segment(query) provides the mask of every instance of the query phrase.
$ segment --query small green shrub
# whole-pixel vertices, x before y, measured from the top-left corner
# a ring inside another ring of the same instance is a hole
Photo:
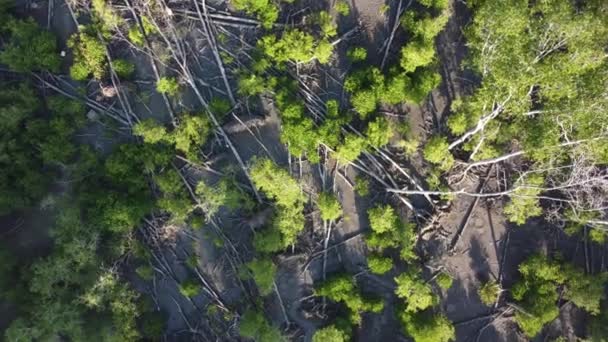
[[[388,144],[391,138],[394,134],[394,127],[390,121],[384,117],[380,116],[373,121],[369,123],[366,132],[368,139],[369,144],[374,147],[379,148],[383,146]]]
[[[289,61],[293,61],[299,63],[305,63],[310,62],[315,59],[318,59],[320,63],[324,64],[328,62],[333,50],[333,46],[325,38],[316,42],[313,36],[298,29],[289,29],[283,33],[280,39],[272,35],[265,36],[261,39],[259,44],[265,55],[275,61],[280,63]]]
[[[338,147],[335,153],[333,153],[333,157],[337,159],[340,164],[346,165],[356,160],[365,149],[367,145],[365,138],[356,135],[352,133],[348,133],[344,138],[343,144]]]
[[[233,175],[228,174],[220,179],[220,181],[213,185],[208,185],[203,181],[199,182],[196,188],[196,193],[200,200],[203,210],[208,217],[213,217],[218,211],[220,207],[225,206],[232,212],[240,208],[249,211],[253,209],[255,205],[248,193],[239,187]]]
[[[239,324],[239,334],[243,337],[249,338],[254,340],[257,342],[282,342],[284,339],[279,330],[268,322],[264,316],[263,313],[249,309],[241,317]]]
[[[67,43],[68,47],[72,49],[74,54],[74,63],[70,69],[70,76],[75,80],[81,81],[85,80],[92,74],[95,79],[99,80],[103,78],[106,74],[107,61],[105,44],[96,36],[93,29],[89,27],[85,28],[71,36]]]
[[[133,134],[142,137],[145,143],[154,144],[165,140],[169,137],[165,127],[159,124],[153,119],[148,118],[141,121],[134,125],[133,130]]]
[[[357,62],[361,62],[367,59],[367,51],[365,48],[361,47],[351,47],[347,52],[347,57],[350,61],[354,63]]]
[[[430,311],[424,311],[415,313],[407,312],[401,313],[400,317],[404,327],[405,332],[414,339],[415,342],[447,342],[455,339],[455,329],[451,322],[444,316],[440,314],[434,314]]]
[[[274,281],[277,269],[276,265],[268,257],[263,259],[256,259],[246,264],[247,268],[252,272],[253,278],[262,296],[268,295],[273,291]]]
[[[231,2],[237,10],[245,11],[247,14],[254,15],[262,22],[262,26],[266,29],[270,29],[278,18],[279,12],[279,8],[273,1],[269,0],[233,0]]]
[[[280,231],[271,228],[267,228],[259,232],[256,232],[253,243],[256,251],[262,253],[273,253],[279,251],[285,247],[284,241]]]
[[[366,178],[361,176],[357,176],[355,180],[354,190],[359,196],[364,197],[368,195],[369,193],[369,186],[370,188],[369,180]]]
[[[453,283],[453,279],[449,274],[442,272],[437,276],[436,281],[437,285],[443,290],[447,290],[451,287]]]
[[[175,96],[179,93],[179,89],[180,87],[177,79],[172,77],[162,77],[157,81],[156,88],[157,92],[171,96]]]
[[[384,257],[376,255],[370,255],[367,260],[369,269],[372,273],[382,275],[389,271],[393,268],[393,263],[392,259],[388,257]]]
[[[514,193],[510,198],[510,202],[505,205],[503,212],[509,221],[521,225],[525,223],[528,218],[538,216],[542,214],[542,209],[538,198],[537,198],[545,181],[543,175],[537,173],[521,179],[514,184]]]
[[[343,331],[339,329],[336,326],[333,325],[317,330],[313,336],[312,342],[348,342],[348,335]]]
[[[146,312],[141,316],[139,320],[140,324],[140,330],[143,336],[151,340],[158,338],[158,336],[162,336],[165,332],[166,326],[166,318],[159,312]]]
[[[415,248],[416,237],[414,233],[414,225],[403,223],[395,212],[393,208],[388,205],[380,205],[368,210],[368,215],[372,232],[366,236],[366,243],[370,248],[382,251],[388,248],[401,248],[400,253],[400,257],[405,261],[411,261],[416,259]]]
[[[343,0],[339,0],[335,3],[334,8],[337,13],[343,16],[348,16],[350,13],[350,7],[347,2],[348,1]]]
[[[448,145],[447,138],[439,136],[433,136],[427,143],[424,148],[423,154],[426,160],[438,166],[442,170],[449,170],[453,166],[454,162],[454,158],[448,149]]]
[[[133,63],[123,59],[117,59],[113,61],[112,62],[112,63],[114,70],[119,77],[123,78],[127,78],[131,77],[135,70],[135,66]]]
[[[327,221],[334,221],[338,219],[342,214],[342,209],[340,203],[336,197],[332,193],[324,192],[319,195],[317,202],[321,215],[322,220]]]
[[[300,185],[286,170],[278,166],[271,160],[265,158],[263,159],[256,159],[252,164],[250,175],[256,187],[263,192],[271,199],[275,200],[279,209],[273,220],[271,229],[265,230],[264,234],[256,234],[254,241],[257,247],[268,249],[279,250],[295,242],[299,233],[304,227],[304,218],[303,211],[306,198],[302,192]],[[268,242],[276,243],[277,231],[283,241],[279,246],[269,244]],[[256,238],[259,243],[256,243]]]
[[[480,286],[478,290],[478,294],[482,302],[483,303],[488,306],[493,306],[496,300],[498,295],[501,291],[500,286],[496,281],[490,280]]]
[[[414,269],[402,274],[395,278],[395,282],[398,284],[395,293],[399,298],[405,299],[406,305],[405,312],[409,312],[413,313],[425,310],[437,304],[439,299],[433,294],[431,286],[423,281]]]
[[[139,25],[136,23],[128,29],[128,37],[131,42],[139,47],[143,47],[145,44],[145,40],[144,35],[141,31]],[[145,32],[146,36],[150,36],[151,34],[156,33],[156,28],[149,19],[145,16],[140,16],[142,25]]]
[[[360,294],[351,276],[347,274],[342,274],[330,278],[315,289],[315,295],[320,296],[324,296],[335,302],[343,302],[348,309],[350,313],[349,317],[352,324],[357,325],[361,324],[361,313],[368,311],[376,313],[380,312],[384,307],[384,301],[365,298]]]
[[[153,279],[154,275],[154,269],[149,265],[142,265],[138,267],[137,267],[135,271],[141,278],[145,280],[149,280]]]
[[[337,25],[333,21],[333,19],[330,14],[326,11],[321,11],[315,15],[314,21],[320,26],[323,37],[333,37],[337,35]]]
[[[188,279],[179,285],[179,290],[182,295],[186,297],[191,298],[196,296],[200,293],[202,288],[200,284],[193,279]]]
[[[192,159],[197,159],[197,155],[198,155],[196,147],[204,145],[208,137],[211,133],[211,125],[207,116],[199,114],[199,115],[185,115],[182,116],[179,124],[172,133],[172,140],[175,144],[176,149],[186,154],[186,156]]]

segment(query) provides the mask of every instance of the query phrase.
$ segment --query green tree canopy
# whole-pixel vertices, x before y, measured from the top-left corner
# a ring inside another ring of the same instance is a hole
[[[2,47],[0,54],[0,63],[6,64],[13,70],[20,72],[27,72],[43,70],[47,70],[53,72],[58,72],[61,61],[57,49],[56,37],[51,33],[39,27],[33,19],[19,20],[11,18],[4,22],[0,26],[0,32],[8,32],[8,40]]]

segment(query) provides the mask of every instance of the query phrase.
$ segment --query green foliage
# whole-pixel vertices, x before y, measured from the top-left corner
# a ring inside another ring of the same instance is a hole
[[[101,260],[97,254],[99,246],[99,225],[83,222],[79,207],[64,207],[51,233],[55,243],[55,247],[51,254],[34,262],[29,270],[28,285],[29,290],[28,297],[21,300],[20,318],[13,322],[5,335],[8,340],[53,340],[60,337],[79,340],[97,333],[88,329],[105,330],[111,327],[116,340],[131,341],[137,340],[138,334],[135,328],[135,321],[139,314],[135,302],[138,296],[125,284],[120,282],[116,274],[99,267]],[[95,328],[89,326],[90,321],[88,317],[96,317]]]
[[[332,16],[326,11],[323,11],[316,13],[314,17],[314,21],[321,29],[322,36],[331,38],[337,35],[337,25],[333,21]]]
[[[402,50],[402,54],[401,65],[403,69],[407,72],[414,72],[417,68],[426,66],[432,63],[435,59],[435,49],[434,45],[423,42],[418,41],[407,45]]]
[[[417,153],[420,142],[417,138],[409,138],[411,139],[406,139],[400,140],[398,144],[403,150],[408,157],[412,157],[413,156]]]
[[[0,22],[4,23],[8,21],[10,17],[9,11],[12,10],[15,5],[14,1],[8,0],[0,0]],[[0,24],[0,29],[2,29],[2,27]]]
[[[16,209],[21,209],[31,206],[44,195],[49,181],[49,171],[43,172],[43,161],[37,150],[37,143],[36,134],[27,128],[36,122],[44,124],[40,121],[35,121],[35,114],[41,106],[32,89],[26,83],[22,83],[17,86],[2,85],[0,92],[0,128],[3,132],[0,136],[0,215],[7,214]]]
[[[148,143],[153,144],[160,142],[167,139],[168,134],[166,128],[158,123],[153,119],[148,118],[141,121],[135,124],[133,128],[133,134],[139,136],[143,138],[144,142]]]
[[[211,132],[211,126],[208,120],[207,116],[199,115],[183,115],[179,124],[172,133],[172,141],[174,141],[176,149],[184,153],[187,157],[191,157],[193,159],[197,159],[197,147],[205,144],[207,138]]]
[[[363,47],[351,47],[347,52],[347,57],[350,61],[354,63],[357,62],[361,62],[366,60],[367,58],[367,50]]]
[[[149,339],[153,339],[157,338],[165,333],[166,325],[166,321],[165,317],[161,314],[157,312],[145,312],[140,318],[141,326],[140,330],[143,337]]]
[[[342,214],[342,209],[340,203],[336,197],[332,193],[324,192],[319,195],[317,202],[321,215],[321,219],[325,221],[334,221],[338,219]]]
[[[248,14],[256,16],[262,23],[262,26],[267,29],[271,28],[277,19],[279,14],[279,9],[277,5],[271,0],[232,0],[231,2],[237,10],[245,11]]]
[[[364,298],[359,292],[351,276],[347,274],[342,274],[330,278],[315,289],[315,295],[320,296],[324,296],[335,302],[343,302],[348,309],[350,320],[352,324],[357,325],[361,324],[361,313],[368,311],[379,313],[384,307],[383,301]]]
[[[251,166],[251,177],[256,186],[262,191],[271,199],[277,202],[278,206],[289,207],[299,205],[306,201],[299,184],[286,170],[278,166],[269,159],[256,159]]]
[[[435,59],[435,46],[434,42],[435,38],[446,25],[450,15],[450,11],[444,10],[439,16],[431,17],[425,14],[420,15],[412,11],[407,11],[400,20],[402,24],[412,35],[412,41],[402,48],[401,66],[406,72],[410,73],[415,71],[419,68],[426,67],[432,64]]]
[[[368,67],[366,68],[357,70],[347,77],[344,84],[344,89],[351,94],[351,102],[356,112],[364,119],[375,110],[379,103],[394,105],[405,102],[412,102],[416,103],[421,100],[418,94],[422,89],[426,89],[425,84],[419,84],[418,80],[413,81],[410,76],[399,72],[395,69],[391,69],[388,75],[384,75],[377,67]]]
[[[449,145],[445,137],[437,136],[433,136],[427,143],[424,148],[423,154],[425,159],[430,162],[438,166],[442,170],[449,170],[453,166],[454,162],[454,158],[448,149]]]
[[[139,47],[143,47],[145,44],[145,39],[144,34],[141,30],[139,25],[136,23],[128,29],[128,37],[131,42]],[[145,36],[149,36],[152,34],[156,33],[156,28],[149,19],[145,16],[140,16],[143,29]]]
[[[431,91],[439,85],[441,81],[441,77],[439,73],[434,70],[430,68],[424,68],[417,71],[411,78],[410,84],[412,85],[406,100],[413,103],[421,103],[428,95]]]
[[[449,122],[453,133],[458,134],[475,127],[480,118],[492,112],[495,104],[502,104],[502,110],[483,130],[483,141],[476,137],[462,147],[466,151],[471,151],[479,146],[477,156],[482,159],[495,157],[512,151],[515,145],[526,152],[525,158],[535,163],[525,167],[529,169],[558,168],[583,155],[597,162],[604,158],[604,148],[590,142],[574,148],[551,147],[565,140],[563,127],[573,127],[567,132],[569,142],[605,135],[596,122],[604,122],[607,118],[604,108],[608,102],[604,96],[607,77],[605,52],[603,48],[608,40],[605,10],[593,4],[581,7],[572,2],[537,1],[527,6],[525,1],[494,2],[476,1],[473,5],[475,12],[473,23],[465,32],[471,55],[468,63],[484,81],[472,96],[464,97]],[[515,206],[510,214],[515,222],[525,222],[527,207],[536,215],[541,212],[532,202]],[[507,16],[512,19],[511,24],[506,26],[495,22],[496,16]],[[524,72],[514,74],[512,70],[521,68]],[[569,113],[565,122],[561,113]],[[538,115],[524,115],[531,112]],[[518,216],[517,211],[524,214]]]
[[[252,339],[258,342],[279,342],[284,341],[284,339],[279,330],[279,329],[271,325],[264,316],[263,313],[249,309],[241,317],[239,325],[239,332],[241,336]]]
[[[335,11],[339,14],[343,16],[348,16],[350,13],[350,7],[346,1],[344,0],[339,0],[335,3],[334,7]]]
[[[527,336],[533,337],[542,329],[544,325],[557,317],[559,313],[557,302],[559,296],[557,292],[557,286],[564,286],[563,297],[593,315],[599,314],[600,302],[605,299],[604,284],[607,279],[606,273],[595,275],[588,275],[573,266],[550,260],[540,255],[534,255],[518,266],[523,279],[514,285],[511,292],[513,297],[524,309],[527,313],[516,313],[515,320]]]
[[[606,310],[605,305],[606,304],[604,301],[604,306],[599,314],[590,318],[590,321],[587,327],[588,333],[587,332],[589,342],[604,342],[608,341],[608,310]]]
[[[353,73],[346,78],[344,84],[344,89],[351,94],[351,102],[355,110],[360,115],[362,119],[365,119],[369,113],[373,112],[376,108],[383,90],[385,80],[384,76],[378,68],[370,67],[369,68],[358,70]]]
[[[324,328],[317,330],[313,336],[312,341],[315,342],[348,342],[348,335],[334,325],[331,325]]]
[[[113,7],[104,0],[92,0],[91,5],[92,5],[93,21],[101,27],[102,32],[106,33],[117,28],[121,24],[123,20],[116,12]]]
[[[284,248],[285,244],[284,244],[282,235],[280,231],[270,227],[256,233],[253,243],[256,251],[263,253],[272,253],[277,252]]]
[[[135,270],[138,276],[145,280],[152,280],[154,277],[154,269],[149,265],[142,265],[138,267]]]
[[[58,72],[61,61],[57,52],[56,38],[53,34],[40,28],[34,20],[30,18],[25,20],[18,20],[11,18],[5,23],[3,22],[4,28],[8,33],[9,37],[7,41],[3,44],[3,48],[0,52],[0,63],[6,64],[12,70],[20,72],[28,72],[42,70],[47,70],[53,72]]]
[[[486,282],[480,286],[478,290],[478,294],[482,302],[483,303],[488,306],[492,306],[494,305],[499,294],[501,290],[500,286],[495,280],[491,280]]]
[[[328,62],[332,52],[333,48],[329,42],[325,39],[316,42],[313,36],[307,33],[297,29],[290,29],[285,31],[279,40],[273,35],[264,36],[259,43],[261,48],[265,55],[276,62],[280,63],[289,61],[293,61],[299,63],[307,63],[315,59],[324,64]]]
[[[112,270],[104,269],[102,265],[113,265],[118,256],[124,255],[131,239],[130,231],[147,211],[131,216],[131,212],[138,211],[140,207],[150,208],[141,202],[149,203],[151,195],[145,191],[147,187],[144,163],[156,168],[162,159],[157,151],[134,145],[126,145],[116,149],[105,164],[99,162],[90,150],[82,149],[76,165],[66,165],[66,169],[74,179],[70,186],[78,196],[70,194],[69,201],[62,202],[56,221],[50,232],[54,249],[46,256],[35,260],[22,268],[28,275],[19,286],[28,292],[13,298],[19,308],[19,318],[12,323],[4,336],[10,341],[48,341],[62,339],[77,341],[88,338],[103,341],[136,341],[141,339],[135,325],[140,314],[137,305],[137,294],[118,278]],[[75,113],[82,115],[82,107],[64,99],[52,97],[47,102],[53,118],[65,118]],[[129,221],[130,227],[123,227],[124,221]],[[62,116],[52,113],[62,109]],[[55,129],[63,125],[54,123]],[[74,119],[69,125],[80,121]]]
[[[274,285],[274,281],[276,274],[277,268],[270,258],[265,258],[263,259],[256,259],[246,264],[247,268],[251,271],[256,284],[262,296],[267,296],[272,292]]]
[[[204,181],[199,182],[196,188],[196,192],[203,207],[202,208],[208,217],[212,217],[216,214],[220,207],[224,206],[231,211],[234,211],[241,208],[247,211],[252,210],[255,204],[249,195],[238,185],[234,176],[229,174],[219,179],[221,180],[212,186],[207,185]]]
[[[6,248],[6,246],[1,246],[0,253],[0,299],[5,300],[11,301],[15,300],[16,292],[15,286],[13,281],[18,278],[17,259],[13,253]]]
[[[397,283],[397,288],[394,293],[400,298],[405,300],[406,302],[405,312],[417,312],[425,310],[437,304],[438,304],[438,298],[433,294],[431,286],[423,281],[415,271],[409,271],[402,274],[395,278],[395,282]]]
[[[243,95],[248,96],[252,96],[261,94],[267,90],[266,80],[262,77],[251,73],[252,74],[247,74],[243,74],[239,76],[238,83],[238,92]]]
[[[218,97],[213,97],[209,103],[209,109],[212,113],[220,118],[222,118],[226,116],[230,111],[232,106],[228,100],[224,98]]]
[[[302,192],[300,186],[296,180],[292,178],[288,172],[278,166],[268,159],[258,159],[253,162],[251,168],[250,175],[256,187],[265,193],[267,197],[275,201],[279,210],[273,221],[272,229],[280,232],[282,239],[282,244],[276,247],[278,248],[285,247],[294,242],[298,234],[304,227],[304,220],[303,211],[306,198]],[[274,233],[269,236],[277,237]]]
[[[395,212],[393,208],[388,205],[381,205],[368,210],[368,215],[370,223],[371,231],[366,238],[367,247],[381,251],[390,248],[401,248],[400,257],[405,261],[411,261],[417,258],[414,250],[415,246],[415,236],[412,225],[403,223]]]
[[[152,209],[153,203],[149,188],[149,181],[146,174],[167,166],[172,158],[171,151],[160,146],[147,144],[141,145],[125,144],[118,147],[105,161],[104,173],[103,177],[88,177],[83,187],[95,188],[103,186],[105,193],[90,193],[83,197],[83,205],[88,215],[103,227],[115,232],[128,232]]]
[[[107,271],[102,273],[91,288],[82,296],[82,300],[87,307],[97,310],[109,310],[112,314],[112,323],[117,329],[111,333],[117,339],[122,339],[128,341],[136,340],[140,337],[139,333],[136,329],[136,319],[140,314],[136,302],[138,295],[125,284],[120,282],[116,274],[111,271]]]
[[[179,285],[179,290],[182,295],[186,297],[192,298],[196,296],[201,292],[202,288],[201,284],[200,284],[195,280],[191,278],[189,278],[183,282]]]
[[[393,263],[392,259],[388,257],[384,257],[377,255],[370,255],[367,260],[369,269],[372,273],[382,275],[389,271],[393,268]]]
[[[406,74],[395,74],[386,78],[384,87],[379,96],[380,102],[392,105],[396,105],[403,102],[418,103],[422,101],[416,95],[412,95],[417,92],[417,88],[421,86],[412,80]]]
[[[196,160],[198,155],[197,146],[204,145],[211,130],[210,124],[206,116],[183,114],[180,119],[179,123],[172,132],[167,132],[166,128],[152,119],[146,119],[136,124],[133,129],[133,134],[141,136],[146,143],[153,144],[161,142],[175,146],[178,151],[183,153],[189,158]]]
[[[68,41],[67,46],[73,50],[74,58],[74,63],[70,69],[70,75],[74,80],[83,81],[87,79],[92,74],[94,78],[100,80],[105,76],[107,67],[106,48],[104,42],[100,41],[96,35],[94,29],[90,27],[85,27],[80,31],[72,35]]]
[[[387,205],[383,206],[378,206],[374,208],[368,210],[368,214],[371,226],[373,233],[378,234],[382,234],[393,231],[397,230],[400,223],[399,217],[395,213],[393,208]]]
[[[74,143],[72,137],[75,132],[84,125],[84,106],[76,101],[71,100],[59,95],[47,97],[47,107],[51,115],[47,122],[42,118],[38,118],[31,121],[26,124],[29,136],[32,142],[36,142],[37,147],[44,163],[49,164],[58,164],[66,166],[74,162],[74,158],[78,149]]]
[[[81,311],[77,308],[72,307],[61,303],[48,303],[46,306],[42,306],[37,316],[30,320],[19,318],[13,321],[5,332],[5,336],[8,341],[32,341],[40,339],[46,339],[51,340],[57,338],[59,334],[72,339],[84,338],[83,326],[83,322],[80,315]]]
[[[428,311],[414,313],[406,312],[401,313],[400,317],[405,329],[406,333],[413,338],[415,342],[447,342],[455,339],[455,328],[447,318],[440,314],[434,314]]]
[[[186,221],[187,218],[194,208],[188,195],[184,191],[176,194],[170,195],[165,195],[157,201],[158,208],[162,210],[168,212],[171,216],[171,222],[174,223],[180,224]]]
[[[384,117],[380,116],[373,121],[369,123],[366,132],[368,139],[369,144],[374,147],[378,148],[388,144],[390,140],[394,133],[394,128],[392,124],[389,120]]]
[[[355,180],[354,190],[359,196],[364,197],[368,195],[369,193],[369,181],[368,179],[361,176],[358,176]]]
[[[112,65],[117,75],[122,78],[127,78],[131,77],[135,70],[135,66],[133,63],[123,59],[117,59],[112,61]]]
[[[452,286],[453,282],[453,279],[449,274],[442,272],[436,277],[436,282],[439,287],[444,290],[448,290]]]
[[[174,96],[178,95],[180,86],[179,87],[179,83],[177,79],[172,77],[162,77],[157,81],[156,88],[157,92],[168,95],[169,96]]]
[[[365,138],[359,136],[353,133],[349,133],[344,137],[344,141],[342,145],[341,144],[333,155],[333,157],[337,159],[340,164],[346,165],[356,160],[359,156],[365,149],[367,144]]]
[[[538,216],[542,214],[542,209],[540,206],[539,200],[537,197],[541,191],[540,187],[544,184],[544,177],[540,174],[533,174],[526,178],[520,178],[515,185],[515,190],[511,196],[511,200],[505,207],[503,211],[509,221],[519,224],[524,224],[529,217]]]

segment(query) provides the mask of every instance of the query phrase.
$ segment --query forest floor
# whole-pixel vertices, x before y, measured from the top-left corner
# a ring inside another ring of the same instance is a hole
[[[495,309],[483,305],[477,294],[479,284],[493,278],[508,289],[517,277],[517,265],[528,256],[542,249],[558,250],[581,262],[590,257],[589,267],[604,267],[605,251],[582,245],[540,221],[531,221],[526,226],[515,227],[504,220],[501,201],[460,196],[454,199],[448,208],[439,208],[436,222],[423,238],[420,248],[427,267],[427,277],[443,269],[454,278],[454,285],[442,294],[441,306],[449,319],[455,322],[457,341],[523,341],[500,300]],[[357,341],[399,341],[394,337],[402,335],[400,325],[393,313],[395,298],[393,294],[396,269],[383,276],[373,275],[366,271],[366,248],[363,238],[369,227],[366,212],[374,203],[391,201],[391,196],[382,189],[376,189],[366,198],[356,195],[352,185],[357,174],[352,168],[338,169],[343,176],[323,180],[316,166],[304,162],[291,167],[294,174],[303,174],[306,185],[318,190],[334,188],[344,209],[344,217],[334,227],[327,258],[327,275],[343,270],[356,275],[362,290],[385,298],[387,305],[382,314],[365,314],[356,336]],[[150,284],[133,275],[129,277],[135,288],[156,298],[156,305],[168,315],[168,331],[178,341],[181,333],[188,333],[189,325],[211,300],[205,293],[189,300],[180,295],[177,284],[188,277],[189,246],[195,243],[200,274],[208,279],[227,305],[238,305],[248,294],[241,288],[239,277],[230,266],[229,256],[203,228],[191,234],[178,233],[169,247],[161,251],[173,274]],[[294,341],[310,341],[315,330],[322,325],[324,319],[311,313],[320,300],[311,298],[313,284],[323,279],[323,259],[319,249],[322,232],[308,226],[301,239],[313,250],[303,248],[289,251],[276,258],[279,266],[275,294],[269,297],[267,308],[275,322],[289,328]],[[475,83],[460,67],[467,52],[462,31],[469,18],[464,5],[456,1],[454,15],[437,41],[443,79],[442,83],[422,106],[402,106],[382,109],[408,118],[413,134],[424,141],[429,132],[442,130],[451,101],[471,89]],[[372,61],[379,66],[384,56],[384,45],[393,28],[397,1],[391,1],[391,10],[383,14],[382,8],[389,3],[381,0],[351,0],[352,14],[339,22],[339,32],[344,33],[360,25],[358,34],[338,46],[338,57],[325,71],[329,76],[319,82],[328,94],[335,93],[343,96],[340,82],[348,70],[344,70],[345,48],[356,43],[367,47]],[[257,156],[266,155],[282,165],[287,165],[287,152],[279,140],[280,120],[271,105],[267,103],[263,107],[240,112],[240,120],[262,118],[264,123],[250,132],[244,129],[229,136],[245,163]],[[24,218],[19,230],[11,231],[18,221],[10,219],[0,221],[0,236],[17,250],[44,254],[51,246],[48,234],[52,214],[42,209],[20,215]],[[148,59],[131,53],[125,56],[136,63],[137,77],[133,84],[146,98],[135,102],[134,110],[138,116],[169,120],[162,97],[154,91],[154,82]],[[48,22],[48,1],[33,1],[27,12],[58,35],[61,47],[65,48],[66,40],[76,28],[63,1],[51,0],[53,12]],[[216,221],[244,260],[252,258],[251,234],[247,224],[251,217],[222,212]],[[546,334],[554,337],[559,332],[579,329],[577,311],[568,305]],[[201,49],[202,60],[207,62],[196,77],[220,87],[218,72],[208,51]],[[110,147],[102,129],[93,127],[82,133],[83,141],[104,150]],[[483,174],[465,180],[469,188],[497,189],[499,178],[490,171],[486,180]],[[200,110],[191,94],[186,93],[175,103],[183,112]],[[389,49],[388,64],[395,62],[405,37],[397,33]],[[232,155],[223,152],[214,156],[213,168],[237,164]],[[213,179],[216,175],[184,166],[192,180]],[[424,175],[422,160],[414,158],[406,165],[413,174]],[[0,305],[0,331],[4,327],[7,310]],[[420,200],[413,203],[426,211],[429,205]],[[314,1],[314,7],[327,7],[324,2]],[[312,212],[313,222],[318,221],[318,213]],[[240,125],[234,120],[228,124],[235,127]],[[404,215],[412,215],[407,209],[402,209]],[[302,1],[301,8],[306,8],[306,1]],[[224,149],[218,145],[211,150]],[[96,96],[92,89],[88,96]],[[238,35],[240,31],[228,28]]]

